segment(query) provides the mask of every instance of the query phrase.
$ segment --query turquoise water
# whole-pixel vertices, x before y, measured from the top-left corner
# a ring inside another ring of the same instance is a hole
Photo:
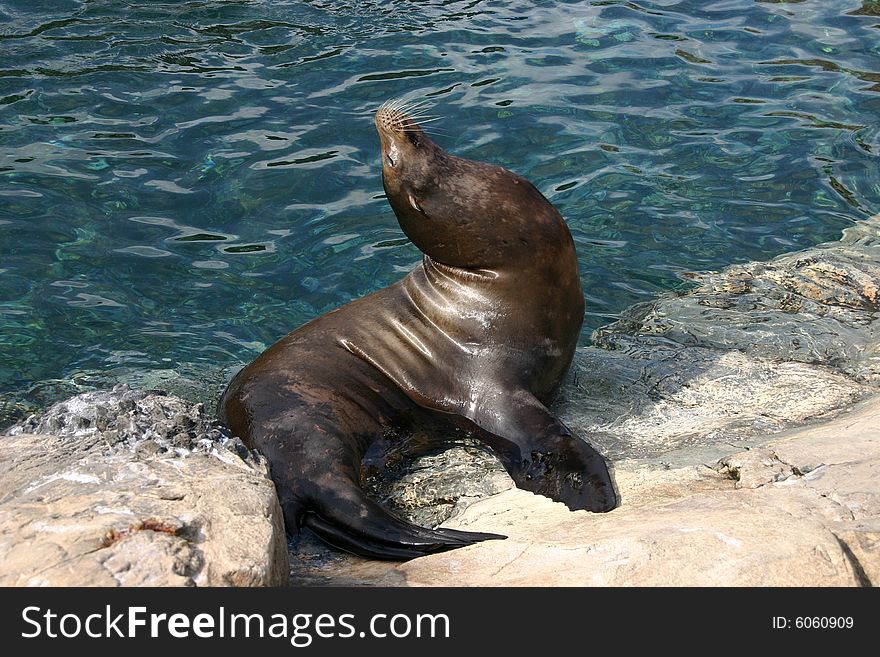
[[[502,164],[529,178],[561,209],[577,241],[588,306],[582,342],[627,306],[684,285],[680,274],[773,256],[834,238],[853,221],[880,211],[880,2],[837,1],[771,2],[632,2],[414,1],[194,2],[0,0],[0,425],[74,391],[121,382],[170,388],[191,397],[212,399],[234,369],[303,321],[400,278],[420,257],[402,234],[382,194],[378,145],[370,115],[385,99],[401,96],[431,100],[436,141],[455,154]]]

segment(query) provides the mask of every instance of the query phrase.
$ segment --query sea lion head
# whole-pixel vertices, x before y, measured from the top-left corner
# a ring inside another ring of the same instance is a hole
[[[398,101],[384,103],[375,116],[375,124],[380,138],[382,157],[383,185],[389,202],[404,232],[421,251],[437,262],[452,266],[473,269],[522,269],[545,268],[560,259],[574,262],[574,249],[570,234],[560,215],[548,200],[528,181],[503,167],[452,156],[430,139],[411,112],[412,108]]]

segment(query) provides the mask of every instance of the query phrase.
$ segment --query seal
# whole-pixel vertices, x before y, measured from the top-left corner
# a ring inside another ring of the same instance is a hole
[[[235,375],[219,401],[219,417],[236,434],[267,457],[290,535],[306,525],[329,544],[371,558],[405,559],[503,536],[441,528],[425,529],[398,518],[370,499],[361,488],[361,461],[368,447],[403,425],[424,424],[463,429],[496,452],[517,486],[565,503],[569,508],[605,512],[615,507],[618,499],[603,457],[547,409],[573,358],[583,318],[584,304],[574,243],[564,220],[550,202],[528,181],[505,168],[449,155],[427,136],[412,108],[392,100],[374,114],[381,145],[383,186],[404,234],[424,253],[421,263],[401,281],[322,315],[283,337]]]

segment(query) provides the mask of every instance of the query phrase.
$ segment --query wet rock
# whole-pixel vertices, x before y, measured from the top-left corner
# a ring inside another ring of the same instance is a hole
[[[698,346],[687,346],[659,339],[617,338],[621,350],[607,351],[591,348],[579,352],[572,370],[579,381],[568,387],[558,410],[563,419],[611,459],[658,456],[683,446],[742,445],[751,439],[776,433],[790,427],[821,419],[874,393],[877,388],[854,380],[825,366],[758,358],[736,350],[720,351]]]
[[[739,445],[750,439],[823,418],[877,392],[880,387],[880,324],[877,316],[880,285],[880,219],[874,217],[846,230],[841,240],[760,263],[737,265],[720,272],[695,275],[699,286],[683,295],[669,295],[628,309],[620,320],[593,333],[595,345],[578,351],[559,411],[564,420],[612,458],[659,455],[685,445]]]
[[[880,220],[875,217],[848,228],[840,241],[823,244],[811,249],[778,257],[766,263],[753,263],[699,276],[700,286],[682,296],[664,297],[651,304],[631,309],[622,320],[597,331],[593,338],[597,345],[607,349],[632,350],[634,344],[646,347],[664,342],[723,351],[736,350],[755,358],[810,364],[832,370],[861,383],[880,384],[880,336],[876,324],[880,286]],[[740,285],[743,278],[748,278],[748,286]]]
[[[399,463],[391,467],[383,468],[382,472],[368,479],[367,491],[384,506],[413,522],[428,527],[435,527],[476,500],[504,491],[514,485],[497,458],[490,452],[472,443],[459,445],[431,453],[402,457]]]
[[[280,510],[264,459],[242,448],[240,441],[221,434],[199,406],[154,392],[135,392],[122,387],[110,392],[86,393],[55,406],[42,416],[32,416],[0,437],[0,585],[103,586],[149,585],[153,586],[278,585],[287,579],[286,542]],[[217,433],[218,439],[194,443],[183,428],[198,427],[204,434]],[[160,417],[173,418],[166,430],[156,431],[154,422]]]
[[[127,450],[150,450],[185,455],[191,452],[209,452],[215,448],[215,443],[224,446],[232,440],[240,447],[240,440],[231,437],[214,417],[206,413],[202,404],[195,404],[159,391],[136,391],[123,384],[115,387],[110,391],[96,391],[84,393],[55,404],[42,414],[33,414],[4,431],[8,435],[17,435],[25,433],[64,436],[99,437],[104,455]],[[196,440],[196,436],[205,436],[210,442]],[[146,441],[154,443],[157,447],[143,446]],[[246,453],[241,457],[246,460],[252,457]]]

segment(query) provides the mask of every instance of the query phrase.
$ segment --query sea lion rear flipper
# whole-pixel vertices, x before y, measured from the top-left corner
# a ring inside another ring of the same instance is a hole
[[[507,538],[498,534],[471,532],[445,528],[427,529],[407,522],[391,514],[369,498],[351,481],[335,481],[332,495],[323,500],[320,494],[298,523],[308,527],[327,543],[356,554],[372,558],[397,560],[414,558],[428,554],[461,547],[485,540]]]
[[[521,389],[495,400],[494,404],[486,404],[480,413],[470,419],[481,429],[477,434],[498,453],[505,467],[518,487],[564,503],[572,510],[586,509],[596,512],[607,512],[616,507],[619,501],[605,460],[590,444],[575,434],[528,391]]]

